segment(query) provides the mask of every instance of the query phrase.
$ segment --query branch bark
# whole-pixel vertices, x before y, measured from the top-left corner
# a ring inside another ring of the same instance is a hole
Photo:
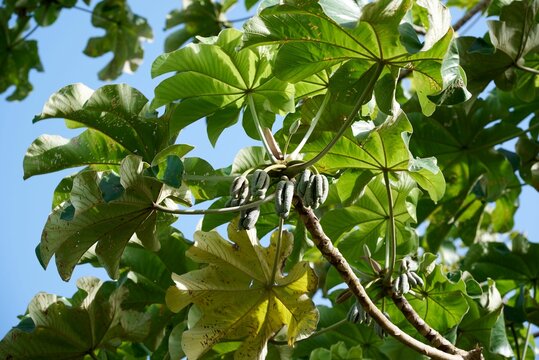
[[[332,241],[324,232],[317,217],[311,209],[304,207],[300,198],[294,197],[294,206],[306,228],[311,235],[313,241],[319,250],[329,263],[334,266],[366,312],[390,335],[394,337],[399,341],[409,347],[422,354],[438,360],[474,360],[483,358],[481,349],[475,349],[469,352],[455,347],[455,353],[450,353],[421,342],[407,334],[389,320],[385,316],[371,300],[347,261],[337,248],[334,247]],[[407,312],[411,315],[410,310],[416,315],[410,318],[416,322],[418,317],[422,322],[422,329],[429,329],[428,333],[437,334],[435,337],[440,344],[446,345],[439,337],[444,338],[424,322],[408,303],[408,307],[406,307],[406,303],[402,303]]]

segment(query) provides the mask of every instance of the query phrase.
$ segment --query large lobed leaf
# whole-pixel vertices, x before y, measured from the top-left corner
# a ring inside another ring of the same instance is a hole
[[[122,159],[131,154],[142,156],[144,161],[151,163],[159,152],[168,147],[171,138],[175,137],[169,133],[167,114],[159,118],[148,107],[148,99],[139,91],[124,84],[104,86],[95,91],[82,84],[75,84],[64,87],[52,95],[45,104],[41,113],[35,117],[34,122],[52,118],[62,118],[70,120],[69,124],[88,127],[82,134],[70,140],[57,136],[44,135],[35,140],[28,150],[23,163],[25,178],[67,168],[88,165],[119,165]],[[177,152],[173,154],[183,156],[184,153]]]
[[[32,69],[42,72],[43,68],[40,59],[36,40],[25,40],[22,34],[27,23],[23,21],[16,22],[14,26],[10,27],[10,20],[12,13],[6,8],[2,7],[0,10],[0,23],[3,25],[0,31],[0,62],[2,69],[0,73],[0,93],[3,93],[13,86],[14,90],[6,99],[10,101],[25,99],[33,87],[29,80],[29,74]]]
[[[415,49],[405,46],[411,41],[406,31],[411,25],[401,23],[406,13],[412,9],[413,1],[390,0],[378,1],[361,6],[353,0],[342,1],[328,0],[319,2],[289,0],[278,6],[267,7],[256,17],[246,23],[244,40],[246,45],[280,44],[275,61],[275,72],[278,77],[291,82],[296,82],[337,64],[348,62],[339,72],[355,87],[361,87],[361,78],[377,64],[384,67],[380,77],[394,89],[400,68],[413,70],[414,84],[424,112],[429,115],[435,108],[434,103],[450,103],[464,100],[470,96],[464,91],[465,81],[458,67],[458,57],[452,56],[446,57],[453,35],[449,22],[449,11],[435,0],[418,1],[417,5],[426,13],[425,20],[428,31],[422,44],[414,33]],[[380,103],[387,103],[385,97],[393,91],[379,91],[376,96]],[[383,111],[390,112],[390,106],[385,106]],[[291,21],[297,26],[288,26]]]
[[[46,293],[41,293],[35,296],[28,308],[28,314],[18,327],[13,328],[0,343],[0,355],[1,359],[40,360],[46,360],[50,359],[67,360],[83,359],[90,353],[95,356],[94,351],[103,349],[114,348],[121,344],[121,340],[130,341],[141,341],[148,336],[150,329],[150,317],[146,314],[132,310],[124,310],[120,307],[127,295],[126,287],[118,287],[112,282],[104,283],[95,278],[89,277],[77,280],[77,286],[82,297],[71,302],[65,299]]]
[[[218,2],[207,0],[182,0],[182,9],[177,9],[173,10],[167,15],[165,29],[175,28],[180,25],[184,25],[181,28],[176,30],[167,37],[165,41],[165,52],[170,52],[178,49],[188,41],[196,36],[200,36],[207,37],[217,35],[221,30],[232,25],[226,21],[225,13],[227,6]]]
[[[234,29],[228,29],[221,32],[218,37],[202,39],[201,43],[189,45],[179,50],[161,55],[155,61],[152,67],[152,77],[171,72],[177,72],[173,76],[162,81],[156,88],[152,108],[157,108],[175,101],[180,101],[172,118],[172,128],[178,130],[199,119],[208,116],[208,135],[214,144],[222,130],[236,122],[241,108],[246,105],[248,96],[253,97],[257,112],[270,111],[277,113],[294,112],[294,87],[286,82],[274,78],[271,73],[269,54],[262,49],[254,50],[249,49],[237,50],[241,43],[242,33]],[[271,123],[264,125],[271,127]]]
[[[363,140],[350,136],[342,137],[316,165],[323,172],[335,172],[341,169],[360,169],[372,171],[375,175],[384,172],[407,172],[417,183],[428,191],[432,200],[439,201],[445,193],[445,182],[442,172],[438,169],[435,158],[414,159],[408,148],[409,135],[412,131],[411,125],[404,113],[400,111],[394,116],[389,118],[380,126],[370,132],[367,139]],[[334,136],[332,133],[324,132],[319,134],[306,145],[303,150],[307,159],[316,156]]]
[[[377,252],[382,245],[389,227],[389,201],[382,175],[378,175],[369,182],[357,200],[352,206],[331,210],[324,214],[320,220],[326,234],[335,242],[339,244],[339,248],[351,262],[359,262],[363,254],[363,244],[367,245],[373,253]],[[393,202],[392,206],[395,220],[398,249],[398,253],[403,256],[416,251],[418,245],[417,236],[410,225],[416,222],[415,210],[420,192],[413,180],[403,172],[398,180],[390,184]]]
[[[91,57],[99,57],[109,52],[113,52],[113,59],[98,73],[100,80],[112,80],[117,78],[125,71],[136,71],[142,60],[144,52],[141,45],[142,40],[153,40],[153,33],[145,18],[133,13],[125,0],[103,0],[96,5],[93,11],[92,18],[92,22],[93,26],[104,29],[106,33],[102,36],[90,38],[84,50],[85,54]]]
[[[287,326],[286,335],[290,344],[311,334],[316,328],[318,313],[312,301],[307,295],[316,288],[316,275],[306,262],[297,263],[286,276],[280,270],[291,250],[293,240],[291,234],[284,231],[280,250],[277,255],[278,232],[273,234],[269,248],[263,248],[256,237],[255,230],[237,231],[237,222],[232,222],[228,229],[228,235],[232,243],[224,239],[216,232],[206,232],[198,231],[195,235],[195,244],[186,254],[196,262],[209,264],[205,267],[185,274],[172,276],[177,286],[168,289],[166,302],[173,311],[179,311],[193,302],[190,313],[190,328],[182,335],[182,346],[188,358],[198,359],[215,345],[225,340],[242,341],[235,355],[235,359],[264,359],[267,349],[267,343],[283,326]],[[276,273],[272,277],[273,261],[277,261]]]
[[[160,246],[156,233],[156,229],[161,221],[166,224],[172,222],[173,218],[158,213],[154,207],[170,197],[187,202],[186,188],[175,189],[164,184],[155,179],[143,175],[143,163],[140,157],[131,155],[122,161],[120,169],[120,178],[114,175],[105,177],[100,173],[89,171],[80,173],[74,179],[69,201],[61,204],[52,211],[43,230],[38,253],[41,262],[45,268],[54,254],[58,270],[63,280],[69,280],[74,267],[87,250],[97,243],[95,251],[99,260],[112,278],[117,278],[120,258],[125,247],[130,239],[135,235],[147,249],[158,250]]]

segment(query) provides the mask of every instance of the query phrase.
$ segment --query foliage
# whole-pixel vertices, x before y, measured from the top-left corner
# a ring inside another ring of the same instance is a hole
[[[189,0],[166,18],[166,29],[175,29],[165,43],[166,52],[154,61],[151,76],[163,76],[151,101],[130,85],[106,85],[94,91],[82,84],[67,85],[51,96],[34,122],[61,117],[69,128],[83,128],[76,138],[42,135],[30,145],[24,160],[24,178],[76,167],[78,172],[64,178],[54,191],[52,210],[35,253],[45,268],[54,256],[60,277],[68,281],[75,266],[85,262],[105,269],[112,280],[79,279],[77,292],[71,299],[43,293],[34,297],[20,323],[0,341],[0,358],[117,359],[121,358],[258,359],[415,359],[427,354],[440,359],[474,358],[479,352],[484,359],[531,358],[536,350],[530,324],[539,325],[537,289],[539,247],[512,229],[522,186],[539,187],[539,136],[537,76],[539,72],[539,1],[447,1],[447,6],[482,10],[491,17],[484,37],[456,36],[448,8],[435,0],[311,0],[261,1],[257,14],[236,30],[225,14],[237,1]],[[32,68],[41,69],[36,42],[28,39],[30,24],[49,27],[65,8],[79,8],[74,1],[6,1],[0,12],[4,33],[0,36],[1,92],[15,86],[8,100],[22,100],[32,88],[27,75]],[[141,40],[153,37],[146,20],[132,13],[125,0],[102,0],[92,9],[92,24],[105,30],[105,36],[90,39],[84,53],[96,57],[112,51],[112,61],[98,74],[101,79],[116,79],[127,65],[135,71],[143,55]],[[242,149],[226,168],[216,169],[203,158],[188,157],[193,146],[177,142],[181,129],[205,118],[208,138],[214,145],[224,130],[241,120],[242,130],[262,145]],[[204,215],[192,242],[172,226],[178,215]],[[297,183],[291,203],[281,184]],[[223,224],[229,224],[226,238],[218,233]],[[258,181],[261,170],[270,180]],[[205,208],[190,207],[211,200]]]

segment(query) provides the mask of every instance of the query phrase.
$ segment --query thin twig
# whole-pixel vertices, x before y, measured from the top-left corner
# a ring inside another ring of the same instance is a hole
[[[166,213],[184,215],[194,215],[215,214],[233,212],[237,212],[243,210],[254,208],[272,200],[276,195],[272,194],[261,200],[238,206],[210,209],[173,209],[157,204],[153,204],[153,209]]]
[[[333,246],[332,242],[324,232],[317,217],[311,209],[304,207],[300,198],[294,197],[294,204],[300,218],[311,235],[313,241],[322,254],[330,264],[334,266],[366,312],[389,334],[408,347],[418,352],[434,359],[443,360],[482,359],[482,354],[480,349],[476,349],[469,352],[459,349],[459,354],[450,354],[431,346],[421,342],[404,332],[390,321],[377,307],[372,301],[361,284],[351,267],[339,250]]]
[[[476,14],[483,11],[487,8],[491,1],[492,0],[481,0],[471,9],[462,16],[458,21],[454,23],[453,27],[454,31],[457,31],[463,26]]]
[[[8,46],[9,48],[13,48],[19,44],[23,42],[31,36],[40,26],[39,24],[36,24],[25,36],[17,40]]]
[[[236,19],[228,20],[227,21],[227,22],[234,23],[239,22],[243,22],[250,19],[253,16],[247,16],[245,17]]]

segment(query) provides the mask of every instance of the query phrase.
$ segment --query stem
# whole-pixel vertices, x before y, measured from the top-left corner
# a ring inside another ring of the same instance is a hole
[[[481,349],[475,349],[468,352],[457,348],[457,354],[450,354],[429,345],[425,344],[410,336],[395,325],[377,308],[368,295],[347,261],[337,248],[334,247],[332,242],[323,231],[318,219],[312,210],[304,207],[300,198],[294,197],[294,204],[302,222],[311,235],[313,241],[322,254],[330,264],[334,266],[366,312],[389,334],[408,347],[422,354],[438,360],[443,360],[482,359]]]
[[[250,209],[261,205],[272,200],[276,195],[272,194],[263,199],[250,203],[237,206],[229,207],[214,209],[171,209],[167,207],[157,204],[153,204],[153,209],[167,213],[173,214],[190,215],[218,214],[220,213],[237,212],[243,210]]]
[[[522,358],[520,359],[525,359],[526,357],[527,350],[529,345],[529,341],[531,328],[531,324],[532,323],[528,322],[526,334],[526,337],[522,352]]]
[[[328,90],[325,95],[322,103],[315,116],[312,120],[310,126],[308,130],[299,144],[289,157],[295,158],[300,152],[310,137],[316,126],[322,114],[323,113],[330,98],[330,91]]]
[[[89,350],[91,351],[88,351],[88,355],[94,360],[99,360],[95,354],[93,350]]]
[[[272,163],[278,163],[277,155],[279,154],[275,154],[266,137],[267,134],[261,124],[257,114],[255,106],[254,101],[251,95],[248,95],[247,98],[248,102],[248,106],[251,112],[257,131],[268,154]]]
[[[227,21],[231,23],[242,22],[243,22],[250,19],[253,16],[247,16],[245,17],[236,19],[228,20]]]
[[[275,281],[275,277],[277,269],[277,265],[279,261],[281,248],[282,238],[283,227],[284,223],[284,219],[280,217],[279,221],[278,234],[278,238],[274,260],[272,268],[271,277],[269,283],[270,286],[273,286]]]
[[[313,165],[329,152],[331,149],[344,134],[355,120],[357,114],[363,105],[368,96],[372,94],[375,84],[383,70],[385,64],[377,62],[375,72],[362,92],[347,119],[342,125],[334,137],[315,157],[308,161],[297,165],[293,165],[289,167],[288,171],[291,172],[291,176]]]
[[[386,262],[385,267],[387,271],[385,275],[385,281],[388,285],[391,281],[391,277],[394,270],[396,259],[396,251],[397,245],[396,236],[395,221],[393,205],[393,199],[389,177],[388,172],[384,170],[383,175],[386,189],[388,200],[389,231],[386,237]]]
[[[455,32],[457,31],[463,26],[476,14],[483,11],[483,10],[487,8],[491,1],[492,0],[482,0],[479,2],[471,9],[466,13],[452,26]]]
[[[518,337],[515,330],[514,324],[511,324],[510,327],[515,343],[516,357],[517,360],[519,360],[521,359],[519,346]]]
[[[539,75],[539,70],[537,70],[533,68],[527,67],[527,66],[516,63],[515,62],[514,66],[519,69],[536,75]]]

